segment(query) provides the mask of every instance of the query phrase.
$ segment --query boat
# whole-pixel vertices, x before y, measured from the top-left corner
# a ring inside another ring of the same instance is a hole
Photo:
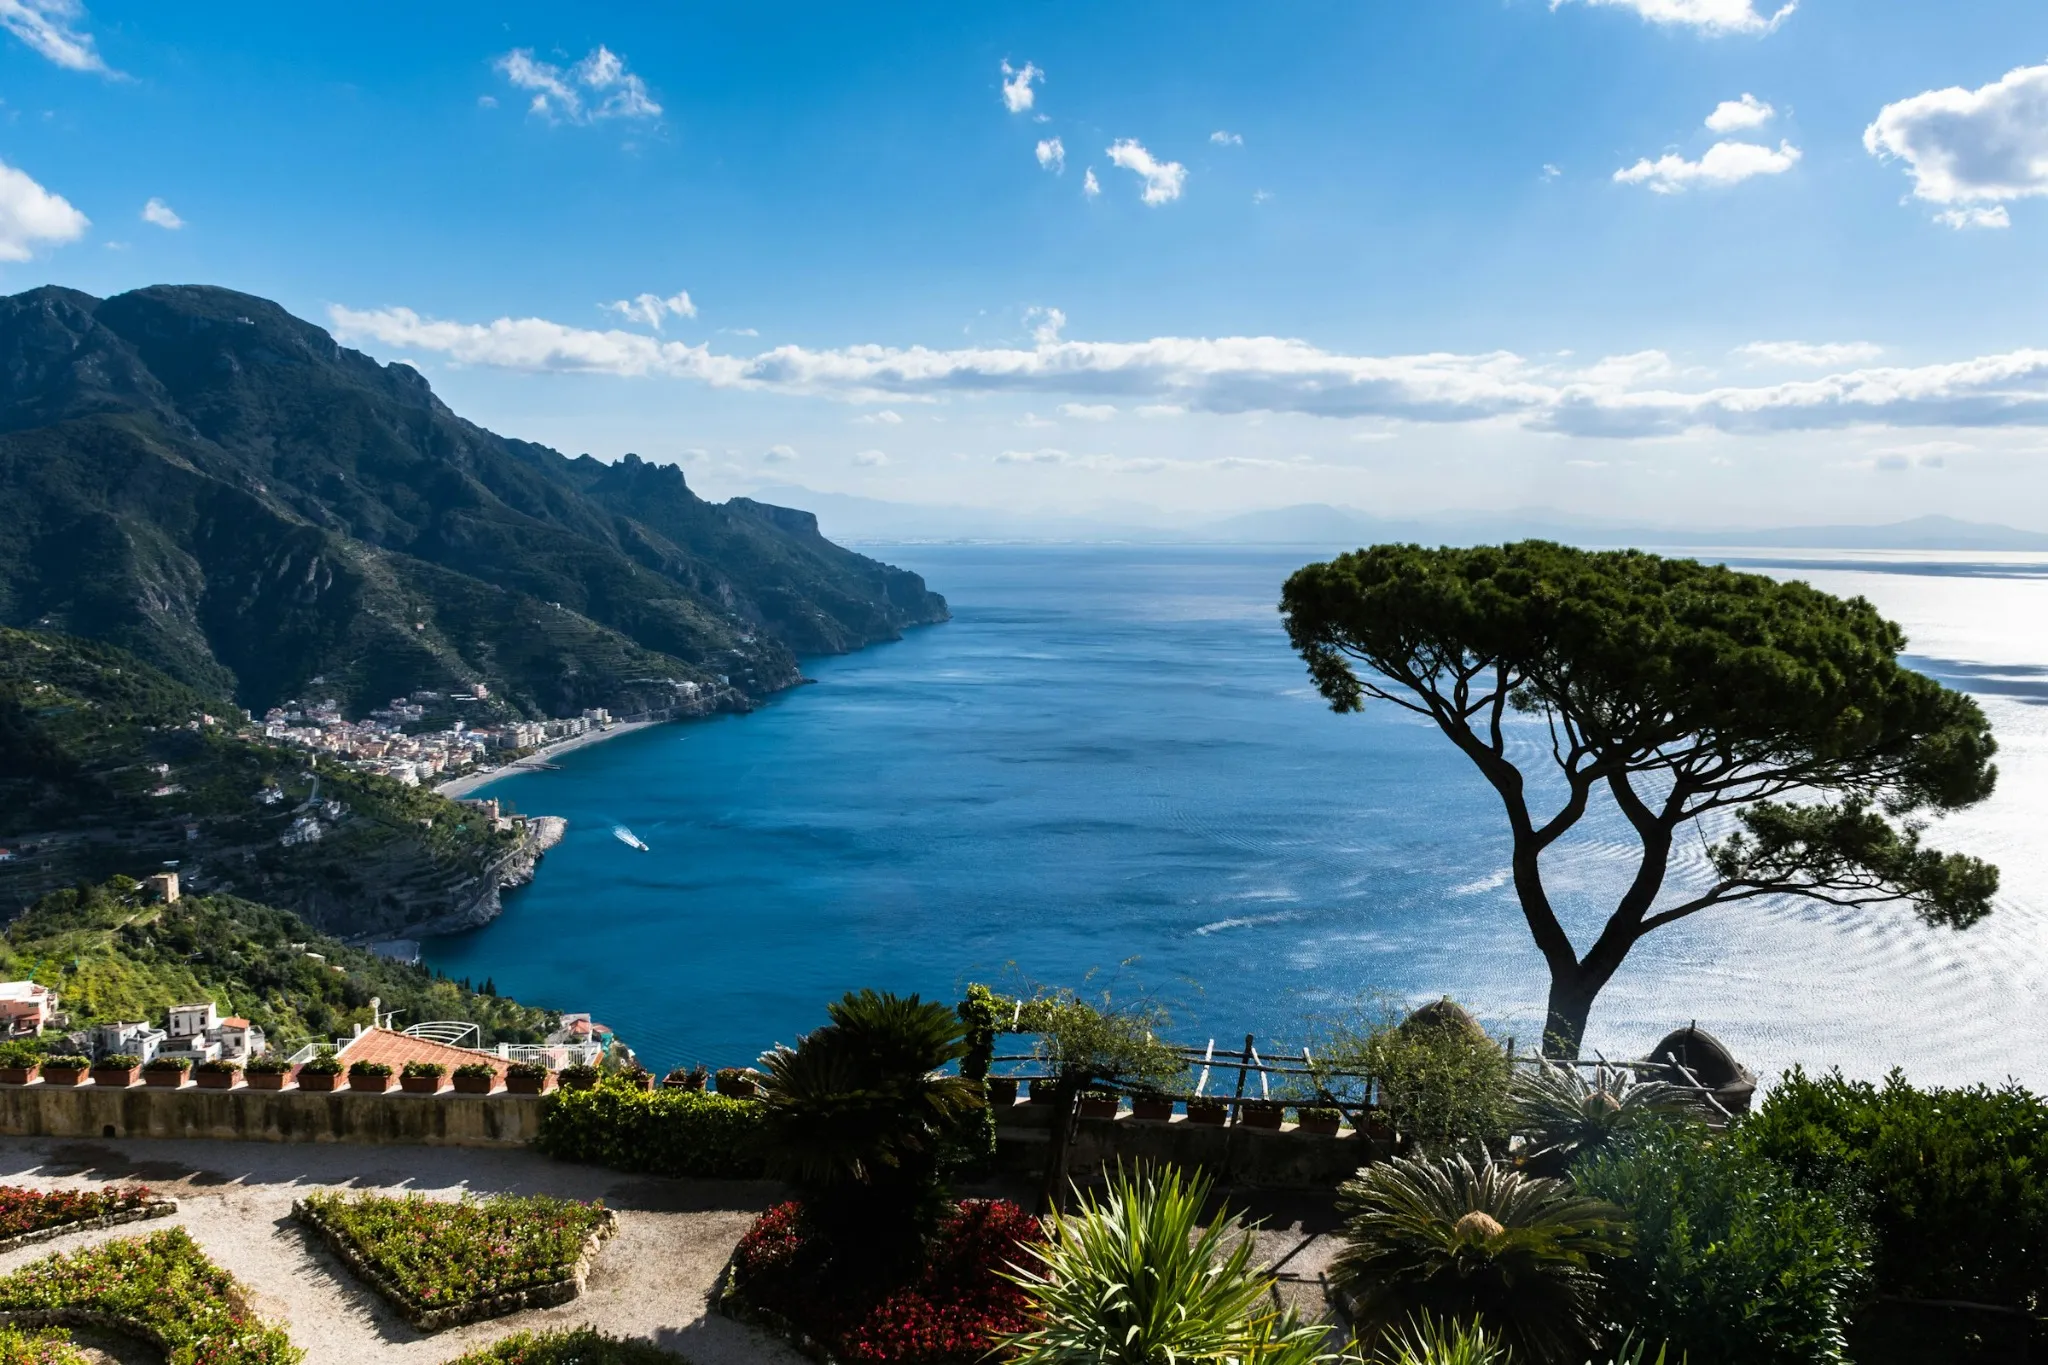
[[[616,825],[612,832],[617,839],[631,847],[640,851],[650,851],[648,846],[631,831],[622,825]]]

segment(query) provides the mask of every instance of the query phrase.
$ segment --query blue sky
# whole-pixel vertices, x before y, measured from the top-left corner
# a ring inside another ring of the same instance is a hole
[[[2005,0],[1801,0],[1432,0],[1432,4],[895,6],[176,6],[0,0],[0,270],[9,291],[52,281],[103,294],[160,281],[217,283],[273,298],[383,359],[414,363],[465,416],[567,450],[679,461],[710,495],[787,484],[906,501],[1191,518],[1312,500],[1393,512],[1530,505],[1682,524],[1887,519],[1934,511],[2048,528],[2048,338],[2048,7]]]

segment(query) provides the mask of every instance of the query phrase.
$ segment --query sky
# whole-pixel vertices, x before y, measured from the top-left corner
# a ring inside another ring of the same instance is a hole
[[[1365,0],[1324,4],[736,5],[165,5],[0,0],[0,290],[58,283],[103,296],[154,283],[212,283],[271,298],[377,358],[416,366],[454,410],[497,431],[580,453],[678,463],[708,497],[790,486],[903,502],[1190,521],[1319,501],[1385,514],[1532,507],[1681,527],[1891,521],[1933,512],[2048,531],[2048,5],[2021,0]]]

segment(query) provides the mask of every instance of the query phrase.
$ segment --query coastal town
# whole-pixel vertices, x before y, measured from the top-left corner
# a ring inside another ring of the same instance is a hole
[[[347,766],[416,786],[520,758],[552,743],[608,731],[617,723],[606,708],[588,708],[579,715],[538,721],[511,718],[497,723],[473,724],[458,714],[441,729],[419,729],[430,715],[475,708],[491,699],[488,687],[480,683],[458,692],[422,690],[397,698],[358,721],[344,718],[337,700],[290,700],[265,712],[261,727],[263,738],[298,749],[334,757]],[[694,682],[676,683],[680,696],[694,701],[699,688]]]

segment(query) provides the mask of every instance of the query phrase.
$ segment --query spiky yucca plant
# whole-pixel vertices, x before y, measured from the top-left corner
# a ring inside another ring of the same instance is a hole
[[[1039,1264],[1010,1277],[1033,1297],[1035,1326],[1002,1343],[1017,1365],[1221,1365],[1306,1365],[1320,1358],[1325,1328],[1303,1325],[1272,1305],[1273,1278],[1252,1264],[1253,1241],[1221,1211],[1204,1226],[1202,1216],[1211,1188],[1210,1180],[1169,1169],[1138,1176],[1119,1172],[1103,1199],[1083,1198],[1079,1212],[1056,1221],[1049,1242],[1028,1249]]]
[[[1517,1075],[1512,1092],[1517,1131],[1530,1142],[1530,1162],[1542,1169],[1562,1172],[1580,1155],[1608,1148],[1647,1128],[1700,1115],[1698,1105],[1686,1091],[1665,1082],[1639,1080],[1628,1068],[1599,1066],[1591,1076],[1540,1058],[1538,1069]]]
[[[1576,1196],[1565,1181],[1526,1175],[1488,1160],[1476,1166],[1462,1156],[1435,1160],[1401,1158],[1365,1169],[1339,1192],[1346,1244],[1328,1271],[1364,1341],[1374,1345],[1422,1312],[1457,1321],[1482,1320],[1519,1362],[1531,1365],[1580,1360],[1598,1330],[1596,1258],[1624,1254],[1630,1246],[1624,1212],[1610,1203]]]
[[[1510,1354],[1498,1335],[1490,1331],[1483,1322],[1437,1318],[1425,1311],[1385,1336],[1370,1365],[1510,1365]]]

